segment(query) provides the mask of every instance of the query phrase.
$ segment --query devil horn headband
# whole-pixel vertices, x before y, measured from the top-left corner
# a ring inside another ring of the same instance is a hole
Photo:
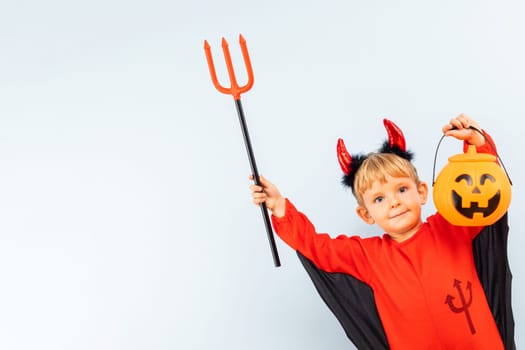
[[[406,144],[404,136],[400,128],[393,122],[387,119],[383,119],[383,123],[387,133],[388,138],[383,144],[378,153],[393,153],[409,161],[411,161],[413,157],[412,153],[406,149]],[[353,189],[353,186],[355,175],[362,163],[366,160],[368,156],[362,154],[352,155],[348,152],[344,143],[343,139],[339,138],[337,144],[337,157],[342,170],[344,174],[342,181],[343,184]]]

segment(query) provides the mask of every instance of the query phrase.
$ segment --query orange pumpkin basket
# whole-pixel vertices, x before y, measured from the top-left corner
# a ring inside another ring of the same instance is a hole
[[[511,181],[504,167],[498,164],[499,157],[486,153],[477,153],[475,146],[470,145],[466,153],[458,154],[449,157],[448,162],[443,168],[434,182],[433,178],[433,199],[436,209],[446,220],[455,225],[462,226],[485,226],[493,224],[507,212],[511,201]],[[445,135],[443,135],[436,150],[436,157],[439,145]],[[495,146],[490,142],[489,143],[495,152]],[[434,160],[434,175],[436,158]],[[471,127],[482,134],[478,129]]]

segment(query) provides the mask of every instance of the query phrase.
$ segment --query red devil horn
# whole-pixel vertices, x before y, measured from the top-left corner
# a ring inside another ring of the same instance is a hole
[[[351,172],[351,164],[352,160],[351,156],[348,152],[345,145],[343,140],[340,138],[338,139],[337,148],[337,155],[339,163],[344,174],[347,175]]]
[[[383,121],[386,131],[387,129],[389,146],[391,147],[395,146],[399,147],[401,151],[405,152],[406,150],[406,145],[404,136],[401,130],[396,124],[389,120],[385,118]]]

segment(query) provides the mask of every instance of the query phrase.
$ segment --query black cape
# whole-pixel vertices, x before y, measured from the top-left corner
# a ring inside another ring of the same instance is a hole
[[[383,326],[378,314],[372,289],[367,285],[350,275],[342,273],[330,273],[320,270],[308,259],[298,252],[298,256],[321,297],[340,323],[348,337],[358,349],[380,350],[389,348]],[[474,258],[477,271],[506,350],[516,350],[514,336],[514,320],[511,302],[511,288],[512,276],[507,257],[507,244],[509,228],[507,213],[495,223],[484,228],[473,241]]]

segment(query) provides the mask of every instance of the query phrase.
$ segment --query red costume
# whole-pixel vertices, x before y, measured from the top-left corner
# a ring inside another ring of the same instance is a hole
[[[503,349],[503,345],[477,274],[472,254],[472,241],[481,228],[452,226],[438,214],[431,216],[416,234],[408,240],[398,244],[388,236],[367,238],[340,236],[334,239],[326,234],[317,234],[311,222],[288,201],[284,218],[273,218],[274,227],[279,236],[288,244],[316,264],[319,269],[329,272],[350,274],[370,286],[374,292],[377,309],[391,349]]]

